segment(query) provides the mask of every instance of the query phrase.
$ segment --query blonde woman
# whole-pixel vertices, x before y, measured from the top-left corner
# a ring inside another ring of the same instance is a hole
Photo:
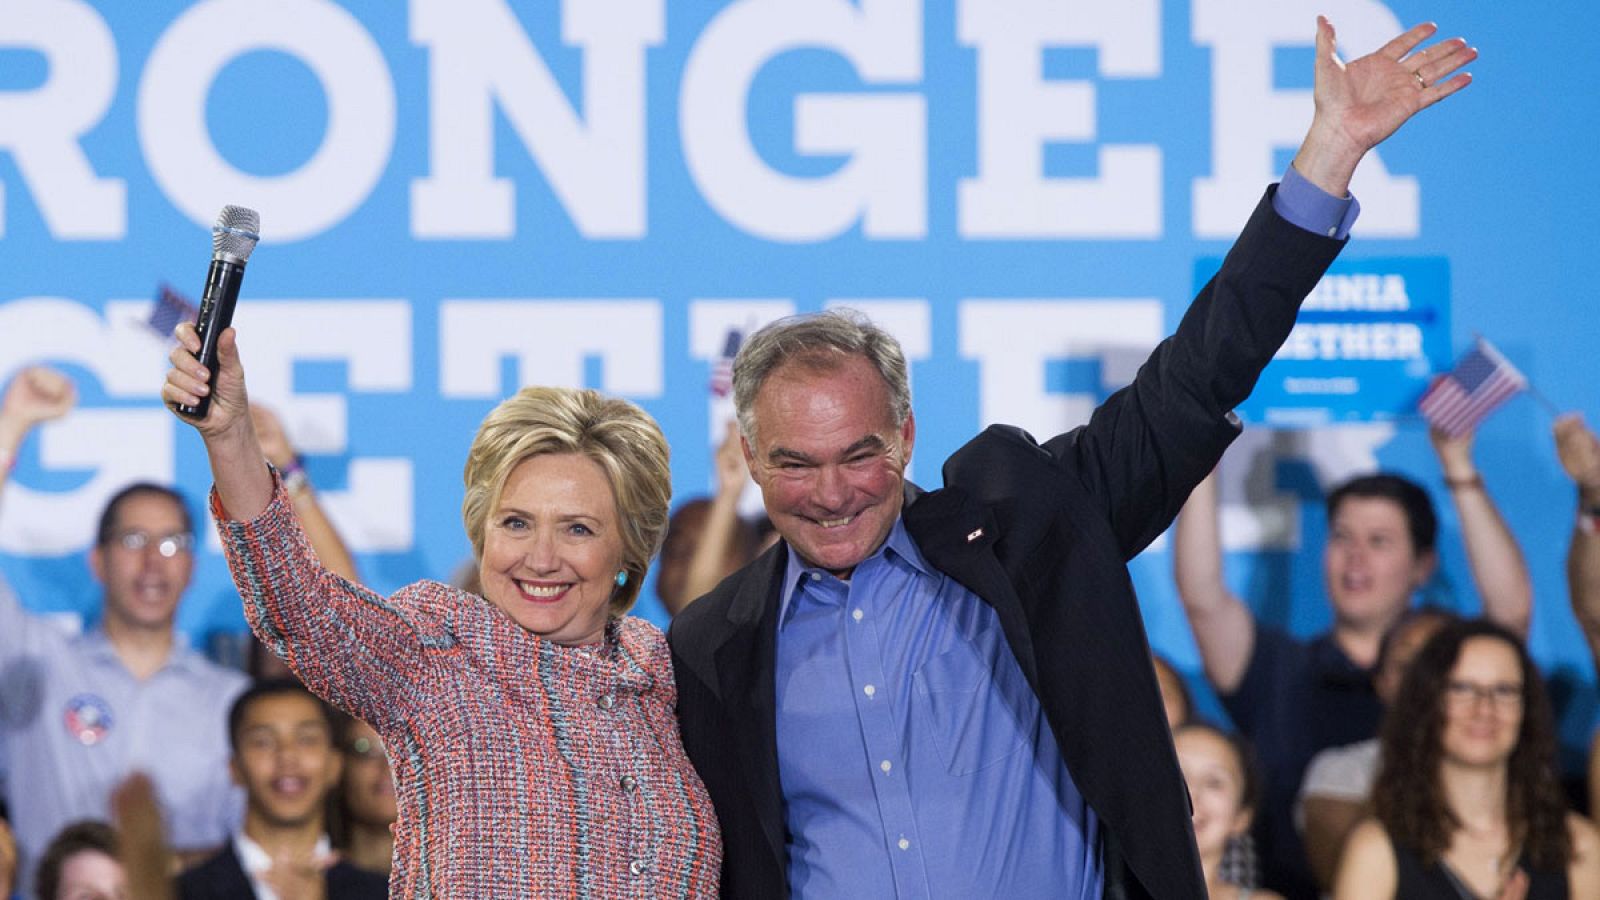
[[[631,607],[666,524],[670,490],[667,446],[656,422],[633,404],[581,390],[527,387],[489,413],[468,454],[463,520],[480,570],[482,597],[434,582],[416,583],[387,598],[336,576],[318,563],[292,513],[280,478],[266,465],[251,420],[235,336],[230,328],[220,339],[219,369],[208,416],[192,423],[205,441],[215,481],[212,506],[247,617],[258,636],[314,691],[376,728],[390,753],[398,804],[390,893],[406,897],[517,897],[540,896],[708,897],[716,895],[722,842],[707,793],[683,752],[674,712],[676,696],[667,646],[658,628],[623,614]],[[169,404],[193,404],[209,390],[193,327],[182,325],[162,395]]]

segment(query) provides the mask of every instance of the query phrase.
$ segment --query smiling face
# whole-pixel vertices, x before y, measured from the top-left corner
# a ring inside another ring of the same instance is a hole
[[[237,727],[232,768],[235,782],[244,787],[247,795],[246,830],[248,834],[263,826],[276,829],[302,827],[315,824],[320,831],[325,798],[338,782],[342,761],[333,743],[329,722],[315,699],[300,690],[265,695],[249,700]]]
[[[1518,742],[1523,716],[1523,672],[1517,651],[1498,638],[1477,635],[1464,641],[1444,693],[1444,723],[1441,740],[1445,760],[1466,766],[1491,766],[1505,764]]]
[[[1237,753],[1225,738],[1208,727],[1191,726],[1178,729],[1174,736],[1174,743],[1193,806],[1193,820],[1197,843],[1203,859],[1220,859],[1228,840],[1249,830],[1253,812],[1243,805],[1245,778]]]
[[[624,553],[618,510],[608,480],[598,463],[578,453],[536,455],[520,462],[512,470],[487,520],[480,569],[484,597],[519,625],[540,636],[567,646],[602,641],[618,572],[623,569]]]
[[[901,510],[904,471],[911,454],[915,432],[914,417],[897,426],[892,415],[889,390],[875,368],[862,357],[851,357],[823,369],[797,361],[788,362],[767,376],[754,400],[754,446],[747,436],[743,450],[774,527],[806,562],[844,578],[883,543]]]
[[[1431,577],[1435,560],[1433,552],[1418,553],[1414,547],[1403,507],[1387,498],[1352,496],[1342,500],[1332,516],[1324,556],[1324,571],[1327,591],[1339,623],[1363,629],[1386,629],[1409,605],[1412,595]]]
[[[155,493],[136,493],[120,501],[107,541],[90,552],[91,569],[103,587],[107,622],[109,626],[156,630],[170,628],[180,599],[193,573],[192,537],[181,509],[169,496]],[[143,544],[134,548],[126,544]]]

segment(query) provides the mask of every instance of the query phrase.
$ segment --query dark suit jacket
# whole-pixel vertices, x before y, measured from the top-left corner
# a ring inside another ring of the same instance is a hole
[[[181,874],[178,880],[178,895],[181,900],[248,900],[255,896],[252,886],[234,850],[231,839],[217,854]],[[383,875],[358,868],[341,860],[327,870],[326,876],[328,900],[385,900],[388,896],[388,879]]]
[[[1343,244],[1287,224],[1270,209],[1270,189],[1215,277],[1193,302],[1174,336],[1159,345],[1130,386],[1109,397],[1085,425],[1040,445],[1017,428],[991,427],[957,452],[943,466],[945,488],[925,493],[909,487],[903,521],[927,560],[993,606],[1010,647],[1040,702],[1074,781],[1100,820],[1108,898],[1203,898],[1205,893],[1184,784],[1168,732],[1138,606],[1125,564],[1168,526],[1196,483],[1211,470],[1239,429],[1231,410],[1243,401],[1291,327],[1299,305]],[[775,736],[774,664],[776,613],[786,554],[778,546],[736,573],[680,614],[670,629],[683,742],[714,800],[724,837],[723,895],[742,898],[788,897],[785,823]]]

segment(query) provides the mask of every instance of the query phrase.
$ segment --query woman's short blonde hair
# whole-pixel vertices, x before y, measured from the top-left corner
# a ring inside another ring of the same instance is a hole
[[[476,561],[481,561],[488,518],[511,472],[523,461],[543,454],[580,453],[598,464],[608,479],[617,509],[628,581],[612,595],[611,614],[621,616],[635,603],[651,559],[658,553],[666,528],[671,497],[671,478],[668,446],[657,422],[635,404],[591,390],[538,386],[524,388],[492,410],[482,423],[470,449],[464,471],[465,493],[461,513]]]

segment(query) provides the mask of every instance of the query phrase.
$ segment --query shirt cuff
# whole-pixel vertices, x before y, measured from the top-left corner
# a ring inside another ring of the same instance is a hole
[[[1286,171],[1273,197],[1274,210],[1280,217],[1303,230],[1341,240],[1347,238],[1360,210],[1359,204],[1351,194],[1341,199],[1334,197],[1303,177],[1291,164]]]

